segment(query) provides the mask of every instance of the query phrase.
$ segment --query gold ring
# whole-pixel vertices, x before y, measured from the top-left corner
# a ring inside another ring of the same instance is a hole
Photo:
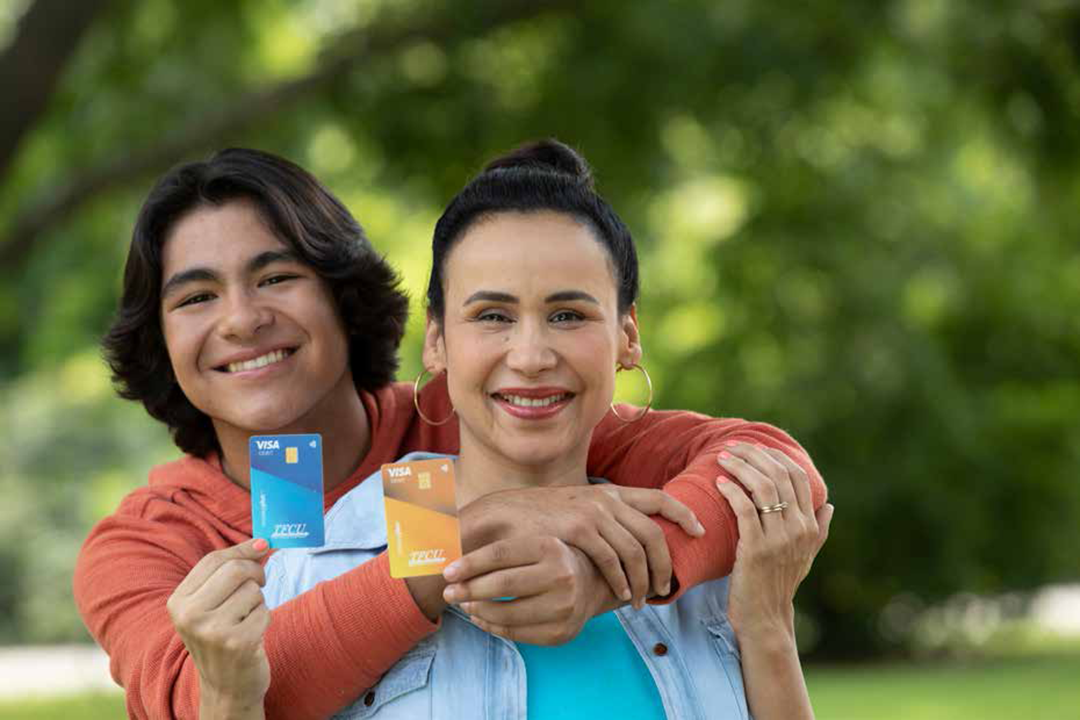
[[[762,515],[782,511],[788,507],[789,503],[785,501],[776,504],[758,508],[758,512]]]

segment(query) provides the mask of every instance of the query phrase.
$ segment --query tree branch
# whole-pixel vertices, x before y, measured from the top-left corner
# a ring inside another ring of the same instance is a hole
[[[51,188],[47,194],[15,218],[5,232],[6,240],[0,247],[0,267],[12,268],[26,259],[38,239],[44,232],[62,221],[92,197],[149,173],[163,170],[195,152],[212,149],[221,138],[227,137],[296,101],[351,68],[420,40],[444,42],[460,35],[465,28],[476,36],[502,25],[535,16],[547,11],[573,7],[568,0],[505,0],[484,5],[485,12],[472,12],[475,22],[464,28],[457,22],[463,18],[428,17],[409,27],[380,28],[349,33],[326,54],[321,65],[309,74],[242,97],[233,105],[196,126],[190,126],[155,146],[125,154],[93,168],[59,188]]]
[[[0,55],[0,88],[4,101],[0,108],[0,178],[11,162],[22,138],[44,112],[62,73],[83,34],[105,5],[107,0],[81,0],[73,4],[67,0],[36,0],[20,19],[15,39]]]

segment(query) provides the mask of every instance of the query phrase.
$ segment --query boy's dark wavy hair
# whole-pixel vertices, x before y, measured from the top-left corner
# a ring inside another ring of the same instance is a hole
[[[432,248],[433,260],[427,293],[429,312],[440,323],[444,315],[444,268],[452,248],[474,224],[501,212],[534,212],[551,211],[568,214],[588,226],[597,240],[608,252],[617,288],[619,313],[626,313],[637,299],[639,288],[638,260],[631,232],[611,207],[595,190],[591,170],[583,157],[566,145],[553,138],[528,143],[493,160],[453,198],[436,224]]]
[[[363,230],[342,203],[306,170],[276,155],[249,149],[225,149],[204,162],[189,163],[174,168],[157,182],[141,209],[133,233],[124,275],[123,291],[116,317],[101,343],[119,395],[142,402],[151,416],[167,424],[179,449],[199,457],[221,450],[210,418],[193,406],[175,381],[161,326],[162,250],[170,233],[180,219],[201,207],[219,207],[233,201],[250,201],[276,236],[328,283],[347,334],[351,372],[357,389],[372,390],[391,382],[398,367],[398,350],[407,319],[408,301],[393,270],[370,244]]]

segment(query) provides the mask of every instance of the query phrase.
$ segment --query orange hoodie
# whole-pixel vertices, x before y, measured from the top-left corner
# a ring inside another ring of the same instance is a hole
[[[198,713],[198,672],[166,613],[166,600],[203,555],[251,538],[250,495],[223,475],[218,459],[187,457],[152,469],[149,484],[127,495],[115,513],[95,525],[79,554],[74,579],[74,597],[87,628],[109,655],[113,677],[124,689],[130,718],[196,718]],[[265,702],[268,720],[325,718],[345,706],[371,685],[412,646],[437,628],[417,607],[404,581],[390,578],[385,554],[275,609],[264,640],[273,678]],[[639,423],[623,424],[609,415],[594,431],[587,472],[626,486],[662,487],[693,510],[708,532],[703,539],[691,539],[676,525],[657,518],[667,538],[678,587],[684,589],[731,572],[738,534],[734,515],[713,484],[721,471],[715,458],[726,440],[747,440],[783,450],[810,474],[815,508],[825,501],[825,486],[806,453],[787,434],[771,426],[732,419],[716,420],[691,412],[650,411]],[[431,427],[416,416],[410,384],[394,383],[372,394],[361,393],[372,431],[370,451],[350,478],[325,496],[326,508],[384,464],[415,450],[455,453],[459,450],[457,423]],[[436,418],[450,413],[445,383],[434,382],[425,388],[423,403]]]

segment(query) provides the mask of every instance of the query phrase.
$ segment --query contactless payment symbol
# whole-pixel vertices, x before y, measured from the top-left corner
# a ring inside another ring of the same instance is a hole
[[[440,574],[445,566],[462,556],[459,525],[454,488],[453,464],[443,459],[385,464],[381,469],[387,529],[392,529],[388,538],[391,577],[398,578]]]
[[[250,482],[252,501],[252,535],[267,540],[272,548],[298,547],[321,547],[324,543],[323,492],[323,479],[320,435],[316,434],[253,436],[249,440]]]

